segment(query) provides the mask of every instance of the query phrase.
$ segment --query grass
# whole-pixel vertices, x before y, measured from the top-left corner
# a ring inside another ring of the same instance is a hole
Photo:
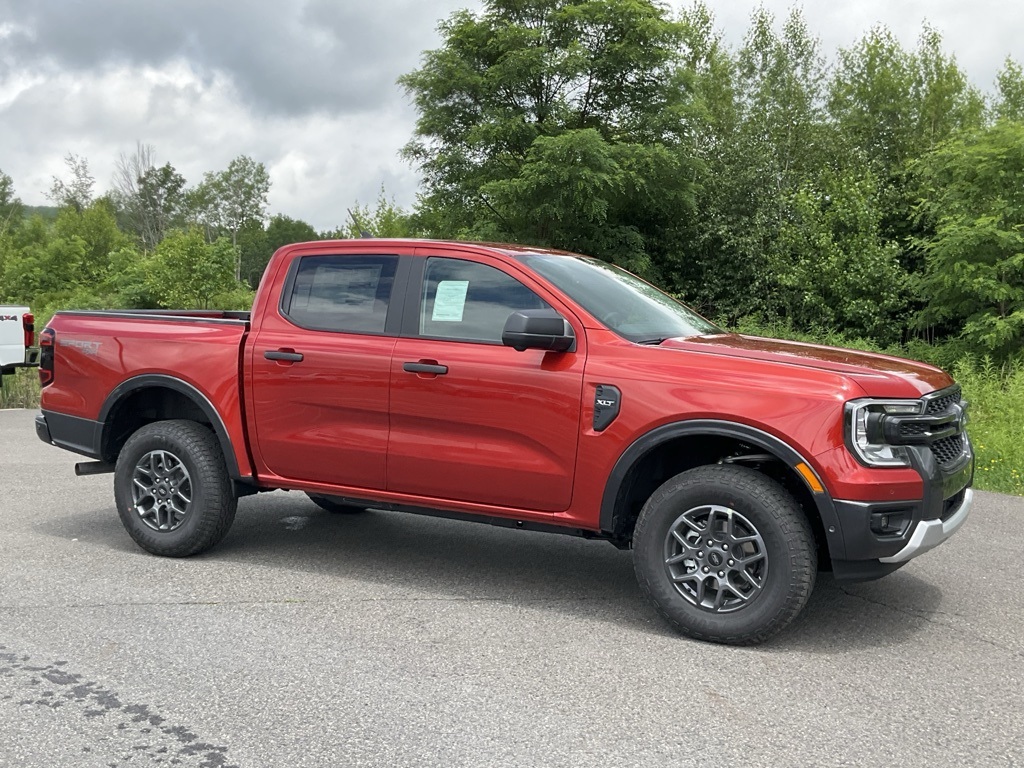
[[[996,366],[986,360],[979,362],[965,361],[954,367],[955,378],[963,387],[965,397],[970,403],[969,412],[970,420],[968,429],[976,454],[975,486],[979,488],[1024,496],[1024,365]]]
[[[970,433],[976,456],[975,486],[982,489],[1024,496],[1024,364],[998,366],[987,360],[976,361],[968,357],[963,357],[951,366],[956,380],[962,385],[965,397],[970,403]],[[38,378],[35,369],[21,369],[13,376],[4,376],[0,397],[0,408],[37,408],[39,396]],[[880,351],[912,357],[928,358],[938,363],[950,360],[949,350],[919,346],[910,350],[892,349],[878,350],[867,342],[846,339],[833,333],[817,337],[821,343]],[[759,327],[747,322],[741,332],[814,342],[814,337],[793,332],[783,326]]]
[[[14,375],[0,377],[0,408],[37,408],[39,403],[39,394],[40,390],[37,371],[33,368],[27,369],[17,369]]]

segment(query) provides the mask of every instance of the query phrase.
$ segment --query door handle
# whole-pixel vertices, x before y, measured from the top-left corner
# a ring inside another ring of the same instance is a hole
[[[304,357],[303,354],[291,351],[281,350],[269,350],[264,352],[265,359],[278,361],[299,362],[303,361]]]
[[[448,373],[448,366],[432,363],[410,362],[403,363],[403,370],[412,373],[426,373],[438,375],[443,375]]]

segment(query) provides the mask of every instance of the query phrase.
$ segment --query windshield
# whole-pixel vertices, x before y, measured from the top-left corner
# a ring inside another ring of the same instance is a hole
[[[612,330],[627,339],[639,343],[657,344],[668,338],[714,334],[724,332],[671,297],[622,269],[593,258],[536,254],[526,254],[519,257],[525,264],[553,284]]]

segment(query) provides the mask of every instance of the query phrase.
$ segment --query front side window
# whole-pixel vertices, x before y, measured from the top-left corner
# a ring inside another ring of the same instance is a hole
[[[508,316],[518,310],[551,308],[549,304],[516,279],[493,267],[479,263],[457,259],[432,257],[427,262],[420,304],[419,332],[420,336],[500,344],[503,329]]]
[[[333,255],[301,257],[286,304],[281,309],[287,317],[301,327],[317,330],[376,334],[383,333],[399,257],[388,255],[366,255],[350,256]]]

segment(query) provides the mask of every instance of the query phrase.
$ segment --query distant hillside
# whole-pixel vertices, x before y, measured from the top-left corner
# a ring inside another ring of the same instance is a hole
[[[30,218],[37,215],[48,221],[54,220],[58,216],[59,209],[54,206],[27,206],[23,206],[25,218]]]

